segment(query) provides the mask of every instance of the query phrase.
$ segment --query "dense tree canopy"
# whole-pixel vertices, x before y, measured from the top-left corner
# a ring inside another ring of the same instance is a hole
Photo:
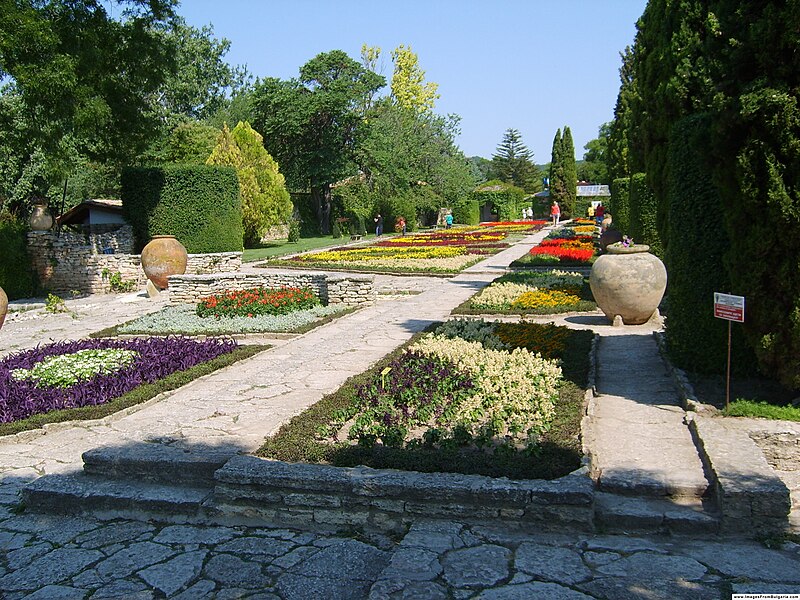
[[[635,45],[624,57],[621,88],[609,143],[609,166],[612,176],[644,170],[658,203],[660,232],[665,233],[667,269],[678,259],[671,256],[673,244],[682,244],[681,229],[703,227],[703,239],[729,240],[719,255],[733,293],[747,297],[747,314],[743,328],[763,372],[794,388],[800,388],[800,277],[796,260],[800,250],[800,114],[797,98],[800,91],[800,13],[796,4],[770,0],[750,4],[731,0],[650,0],[638,24]],[[686,154],[708,162],[701,167],[719,197],[722,214],[689,218],[673,208],[681,203],[681,191],[673,182],[680,182]],[[684,135],[693,146],[683,154],[675,152],[676,124],[696,116],[708,132],[703,138]],[[710,318],[711,298],[706,298],[703,310],[675,310],[699,319]],[[679,228],[668,221],[676,215],[683,219]],[[687,339],[685,343],[703,344],[705,340]],[[689,296],[675,293],[675,299]]]
[[[253,93],[254,126],[264,135],[266,148],[275,157],[287,177],[291,187],[301,190],[310,189],[314,202],[314,208],[321,233],[330,233],[331,185],[353,173],[356,132],[363,123],[365,98],[385,85],[384,78],[368,70],[338,49],[317,56],[301,68],[299,78],[286,81],[273,78],[266,79],[257,84]]]

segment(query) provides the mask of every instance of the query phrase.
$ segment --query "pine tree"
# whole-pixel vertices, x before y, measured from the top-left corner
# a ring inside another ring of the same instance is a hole
[[[498,179],[529,191],[538,184],[538,172],[532,161],[532,154],[522,141],[520,131],[509,127],[504,134],[503,139],[492,158],[491,170],[493,179]]]
[[[561,143],[561,158],[563,166],[563,173],[565,185],[565,191],[564,204],[569,215],[575,215],[575,210],[577,198],[577,176],[574,143],[572,137],[570,128],[565,125]]]

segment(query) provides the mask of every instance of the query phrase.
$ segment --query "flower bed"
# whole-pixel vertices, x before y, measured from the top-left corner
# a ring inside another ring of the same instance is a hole
[[[178,371],[182,371],[234,351],[238,345],[231,339],[211,339],[200,341],[177,337],[125,340],[94,339],[54,343],[7,356],[0,361],[0,423],[8,423],[51,411],[104,404],[144,384],[154,382]]]
[[[290,259],[273,261],[267,264],[283,266],[344,269],[354,271],[456,273],[480,260],[484,256],[508,247],[508,235],[534,231],[543,226],[544,222],[518,223],[506,223],[495,226],[463,227],[382,239],[371,245],[355,247],[345,246],[326,251],[301,255]]]
[[[581,274],[555,270],[544,272],[517,272],[502,276],[454,310],[453,314],[552,314],[570,312],[592,311],[596,309],[589,287]]]
[[[204,318],[211,317],[215,318],[240,316],[251,317],[259,315],[284,315],[295,311],[310,309],[320,305],[320,299],[308,288],[289,288],[285,287],[276,290],[261,288],[229,291],[223,294],[213,295],[202,299],[197,306],[197,315]]]
[[[528,255],[513,262],[511,266],[548,265],[590,265],[594,260],[596,253],[593,236],[581,233],[582,226],[569,228],[563,227],[553,231],[537,246],[531,249]]]
[[[286,425],[261,448],[259,455],[286,461],[325,462],[343,466],[364,465],[415,470],[473,473],[519,478],[558,477],[574,470],[580,463],[580,420],[592,333],[533,323],[503,324],[480,321],[450,321],[431,333],[418,336],[405,349],[395,352],[366,373],[352,378],[337,392],[326,397]]]

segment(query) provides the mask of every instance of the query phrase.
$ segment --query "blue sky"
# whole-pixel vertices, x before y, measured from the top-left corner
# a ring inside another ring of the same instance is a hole
[[[438,83],[440,96],[434,111],[461,116],[461,132],[457,142],[467,156],[480,155],[490,159],[507,128],[518,128],[536,163],[548,163],[555,131],[567,124],[571,128],[578,160],[584,155],[583,146],[597,135],[599,125],[612,119],[619,83],[620,52],[633,42],[636,21],[643,11],[647,0],[404,0],[389,2],[382,0],[183,0],[178,12],[193,26],[213,25],[215,35],[232,41],[227,60],[233,64],[246,64],[254,76],[288,78],[296,77],[301,66],[319,53],[339,48],[359,61],[362,43],[383,48],[383,73],[389,80],[393,69],[389,52],[401,44],[412,47],[428,80]]]

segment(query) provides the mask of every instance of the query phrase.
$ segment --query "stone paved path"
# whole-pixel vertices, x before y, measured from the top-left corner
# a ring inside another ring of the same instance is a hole
[[[196,382],[132,414],[98,423],[48,428],[46,435],[32,434],[0,441],[0,595],[7,599],[100,598],[267,599],[450,598],[512,599],[517,598],[727,598],[731,592],[787,593],[800,591],[800,546],[790,543],[771,551],[754,542],[705,539],[522,533],[455,522],[418,522],[400,540],[382,536],[348,537],[269,528],[205,527],[15,513],[18,487],[42,474],[79,469],[81,451],[104,443],[126,441],[190,445],[196,442],[232,449],[251,449],[282,422],[382,356],[490,281],[506,262],[523,253],[544,234],[540,234],[454,279],[408,278],[404,288],[421,294],[381,299],[377,304]],[[110,297],[69,301],[78,319],[60,315],[11,319],[0,335],[0,354],[62,337],[76,337],[159,307],[151,302]],[[636,333],[636,355],[649,350],[649,329],[614,329],[597,316],[581,315],[555,319],[574,327],[592,328],[602,334],[599,389],[610,397],[622,391],[613,387],[624,367],[608,365],[603,352],[633,347],[626,336]],[[639,402],[661,411],[669,402]],[[390,280],[380,275],[378,285],[388,289]],[[622,352],[617,360],[628,360],[631,352]]]

